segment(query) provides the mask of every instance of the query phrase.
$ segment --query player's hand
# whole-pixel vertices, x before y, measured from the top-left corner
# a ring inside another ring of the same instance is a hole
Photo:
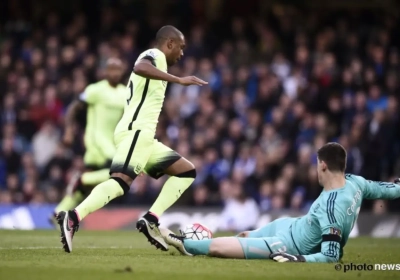
[[[293,255],[282,252],[278,252],[280,253],[274,253],[270,255],[270,259],[272,259],[277,262],[305,262],[305,258],[303,256],[299,255]]]
[[[203,86],[201,85],[206,85],[209,83],[207,82],[202,80],[194,76],[186,76],[188,77],[183,77],[179,78],[179,79],[178,83],[185,86],[194,85]]]
[[[394,181],[395,184],[399,184],[400,186],[400,178],[396,178]]]

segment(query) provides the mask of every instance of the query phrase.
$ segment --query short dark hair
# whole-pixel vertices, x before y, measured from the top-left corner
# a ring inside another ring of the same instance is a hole
[[[345,148],[341,145],[337,143],[331,142],[330,142],[321,147],[317,152],[318,159],[325,162],[329,170],[333,172],[345,172],[346,168],[347,154]]]
[[[166,26],[161,27],[158,31],[156,35],[156,40],[157,44],[162,44],[165,40],[170,39],[174,39],[180,37],[178,36],[183,36],[182,32],[180,31],[175,27],[170,25],[166,25]]]

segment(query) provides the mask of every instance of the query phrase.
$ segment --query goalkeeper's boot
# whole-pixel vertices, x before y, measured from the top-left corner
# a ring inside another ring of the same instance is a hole
[[[168,245],[161,234],[158,223],[148,221],[145,217],[141,217],[143,218],[140,218],[136,225],[136,226],[139,231],[140,232],[144,234],[150,243],[156,247],[157,249],[161,249],[163,251],[168,251],[169,247]]]
[[[172,232],[168,230],[164,231],[164,229],[162,232],[165,240],[167,244],[172,246],[176,248],[181,254],[188,256],[193,256],[193,255],[186,251],[185,247],[184,246],[184,241],[186,238],[185,234],[181,231],[181,235],[177,235]]]
[[[78,231],[79,226],[79,222],[76,213],[73,211],[60,211],[62,212],[58,213],[57,217],[61,232],[61,242],[63,246],[64,251],[68,253],[72,252],[72,242],[74,234]]]

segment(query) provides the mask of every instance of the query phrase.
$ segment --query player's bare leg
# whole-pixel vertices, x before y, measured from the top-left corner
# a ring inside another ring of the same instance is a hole
[[[184,157],[181,157],[180,159],[170,166],[163,172],[166,174],[172,176],[176,176],[185,172],[195,169],[194,165]]]
[[[163,173],[171,176],[164,185],[158,197],[153,205],[150,209],[137,223],[137,227],[140,232],[144,233],[150,242],[158,248],[164,250],[168,250],[168,245],[165,241],[158,227],[159,226],[158,217],[173,204],[177,201],[182,194],[193,182],[196,176],[196,172],[193,164],[184,158],[181,157],[161,173]]]
[[[209,250],[209,255],[214,257],[227,258],[232,258],[241,259],[245,258],[245,256],[241,245],[238,238],[234,237],[222,237],[218,238],[212,239]]]

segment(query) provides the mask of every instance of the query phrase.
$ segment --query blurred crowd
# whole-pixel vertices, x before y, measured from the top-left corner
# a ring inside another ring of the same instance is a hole
[[[377,18],[366,14],[355,17],[345,12],[339,17],[326,18],[324,14],[300,12],[292,8],[283,8],[278,12],[271,11],[268,19],[236,17],[176,27],[185,30],[187,43],[184,60],[168,71],[176,76],[195,75],[209,82],[209,87],[185,87],[175,84],[169,85],[156,136],[160,141],[176,150],[195,164],[198,175],[193,186],[179,202],[184,205],[219,206],[228,201],[263,211],[286,209],[307,209],[320,192],[316,171],[316,150],[328,141],[338,141],[348,150],[347,172],[361,175],[373,180],[390,180],[399,175],[400,137],[399,132],[400,20],[387,14]],[[85,115],[81,115],[75,129],[75,141],[72,147],[65,147],[61,142],[66,108],[88,85],[103,78],[105,61],[112,56],[120,57],[125,62],[126,72],[124,84],[139,53],[150,46],[156,30],[167,21],[155,21],[153,26],[147,27],[143,37],[143,26],[137,22],[119,17],[113,9],[103,9],[96,33],[88,28],[88,18],[80,12],[64,23],[56,12],[48,14],[43,23],[36,26],[11,20],[3,26],[3,34],[0,38],[0,100],[1,104],[0,203],[55,203],[59,201],[74,170],[82,169],[83,139]],[[129,195],[114,202],[135,205],[153,203],[164,181],[141,176],[133,184]],[[377,201],[366,206],[377,212],[400,209],[398,205]]]

